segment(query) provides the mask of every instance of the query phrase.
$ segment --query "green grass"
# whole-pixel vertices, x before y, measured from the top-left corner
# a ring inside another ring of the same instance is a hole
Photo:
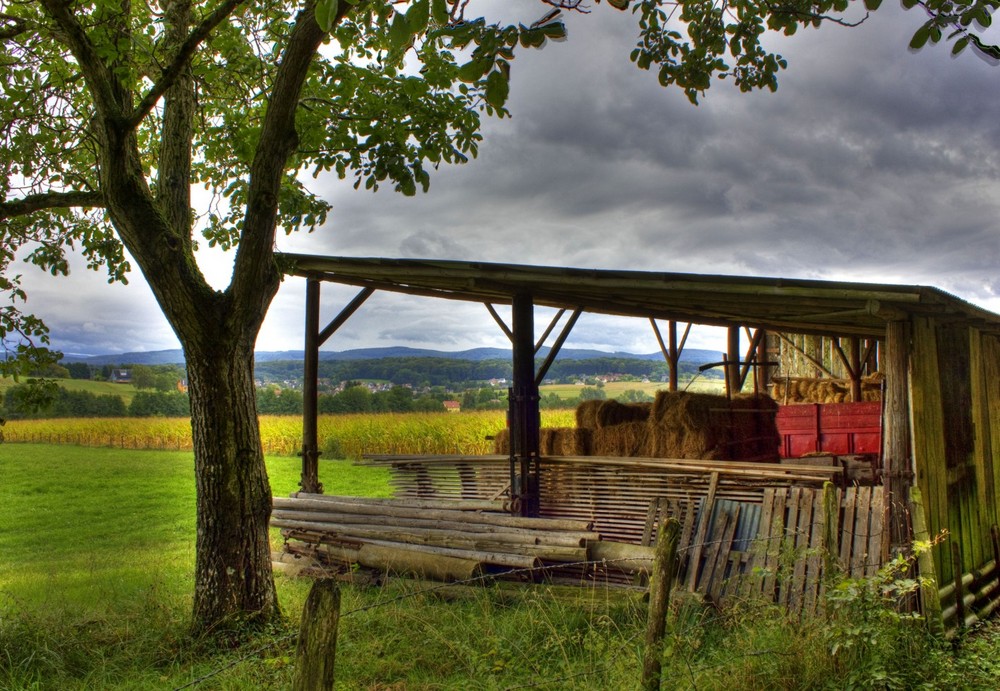
[[[236,640],[194,640],[186,633],[193,587],[194,502],[193,460],[190,452],[140,451],[7,443],[0,450],[0,689],[176,689],[195,682],[198,689],[286,689],[291,679],[299,614],[308,591],[309,582],[276,576],[284,621]],[[379,586],[344,586],[337,656],[338,689],[613,689],[638,687],[646,607],[639,595],[595,587],[570,589],[520,583],[467,588],[389,579]],[[863,688],[993,688],[1000,658],[1000,627],[990,625],[968,640],[957,657],[949,647],[930,642],[918,625],[881,616],[869,606],[847,610],[839,623],[789,621],[779,609],[750,601],[724,613],[687,603],[671,616],[664,656],[664,688],[733,689]],[[320,478],[330,494],[388,495],[385,469],[321,460]],[[275,495],[288,494],[298,487],[298,458],[267,458]],[[854,644],[831,656],[833,639]]]
[[[127,407],[138,392],[136,388],[129,384],[123,384],[101,381],[74,379],[54,379],[55,383],[68,391],[83,391],[98,395],[111,395],[120,396]],[[0,377],[0,393],[4,393],[8,389],[17,384],[13,379]]]

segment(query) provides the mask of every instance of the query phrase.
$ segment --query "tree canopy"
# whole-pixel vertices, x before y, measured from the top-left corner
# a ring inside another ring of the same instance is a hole
[[[332,209],[310,189],[310,176],[333,173],[371,191],[388,185],[407,196],[427,189],[436,166],[469,161],[479,151],[481,115],[504,117],[515,55],[566,37],[560,12],[630,11],[636,19],[637,39],[629,55],[638,67],[655,73],[660,85],[680,87],[693,103],[721,76],[743,90],[774,89],[785,60],[767,47],[767,32],[794,33],[801,27],[853,22],[849,0],[795,0],[781,4],[703,0],[612,0],[589,7],[580,0],[542,0],[527,5],[533,16],[517,23],[499,23],[487,15],[499,7],[471,0],[307,0],[297,3],[244,0],[0,0],[0,57],[5,77],[0,87],[0,163],[3,167],[0,241],[0,375],[53,360],[46,324],[24,307],[27,298],[14,262],[22,258],[56,276],[69,271],[68,252],[80,252],[90,268],[106,272],[109,282],[126,281],[135,268],[143,275],[184,349],[190,382],[199,512],[195,605],[195,625],[208,631],[234,615],[255,614],[266,620],[277,611],[267,541],[270,493],[260,447],[252,376],[254,340],[284,272],[274,254],[275,233],[322,228]],[[956,52],[969,47],[996,58],[1000,51],[981,37],[999,0],[903,0],[926,11],[929,18],[913,38],[914,47],[950,39]],[[231,283],[219,291],[205,279],[195,252],[200,245],[219,247],[235,254]]]

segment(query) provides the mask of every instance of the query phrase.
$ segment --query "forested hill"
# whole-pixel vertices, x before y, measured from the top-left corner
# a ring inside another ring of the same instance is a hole
[[[490,380],[509,380],[513,374],[510,359],[465,360],[433,357],[383,357],[375,359],[343,360],[327,360],[320,363],[319,378],[332,384],[355,380],[380,380],[399,385],[421,386],[426,385],[459,388]],[[662,356],[658,360],[620,357],[602,357],[587,359],[559,359],[549,368],[545,381],[551,383],[608,375],[621,375],[654,381],[665,380],[670,372]],[[297,383],[302,375],[302,361],[280,360],[268,362],[258,362],[255,369],[256,377],[263,383]],[[682,379],[695,376],[701,363],[686,360],[679,363],[679,374]],[[703,375],[708,377],[719,376],[714,370]]]
[[[321,351],[321,361],[345,361],[414,358],[425,358],[466,361],[510,360],[510,350],[496,348],[478,348],[461,351],[444,351],[403,347],[385,347],[335,351]],[[82,362],[91,365],[128,365],[185,364],[181,349],[124,353],[92,356],[64,354],[63,363]],[[594,360],[598,359],[663,361],[662,353],[637,354],[620,352],[610,353],[598,350],[563,348],[557,358],[557,362],[565,360]],[[303,351],[263,351],[255,353],[257,363],[280,361],[303,361]],[[681,361],[699,364],[721,360],[720,352],[688,348],[681,353]],[[544,358],[550,350],[546,347],[541,349],[539,356]]]

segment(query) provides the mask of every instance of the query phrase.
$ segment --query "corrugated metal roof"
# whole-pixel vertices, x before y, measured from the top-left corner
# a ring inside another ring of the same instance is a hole
[[[887,321],[923,315],[960,322],[983,329],[1000,332],[1000,317],[941,290],[924,286],[693,274],[589,269],[443,260],[344,257],[278,253],[278,260],[287,274],[402,293],[495,304],[509,304],[515,294],[530,294],[537,305],[616,315],[665,319],[720,326],[740,325],[784,332],[883,337]]]

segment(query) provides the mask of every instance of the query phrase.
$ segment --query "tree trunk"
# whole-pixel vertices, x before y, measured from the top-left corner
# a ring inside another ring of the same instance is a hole
[[[190,385],[197,493],[197,545],[193,629],[198,632],[255,619],[261,622],[270,620],[279,614],[271,566],[268,523],[271,510],[271,493],[261,447],[254,388],[252,343],[234,348],[219,343],[212,347],[197,349],[185,348]]]

